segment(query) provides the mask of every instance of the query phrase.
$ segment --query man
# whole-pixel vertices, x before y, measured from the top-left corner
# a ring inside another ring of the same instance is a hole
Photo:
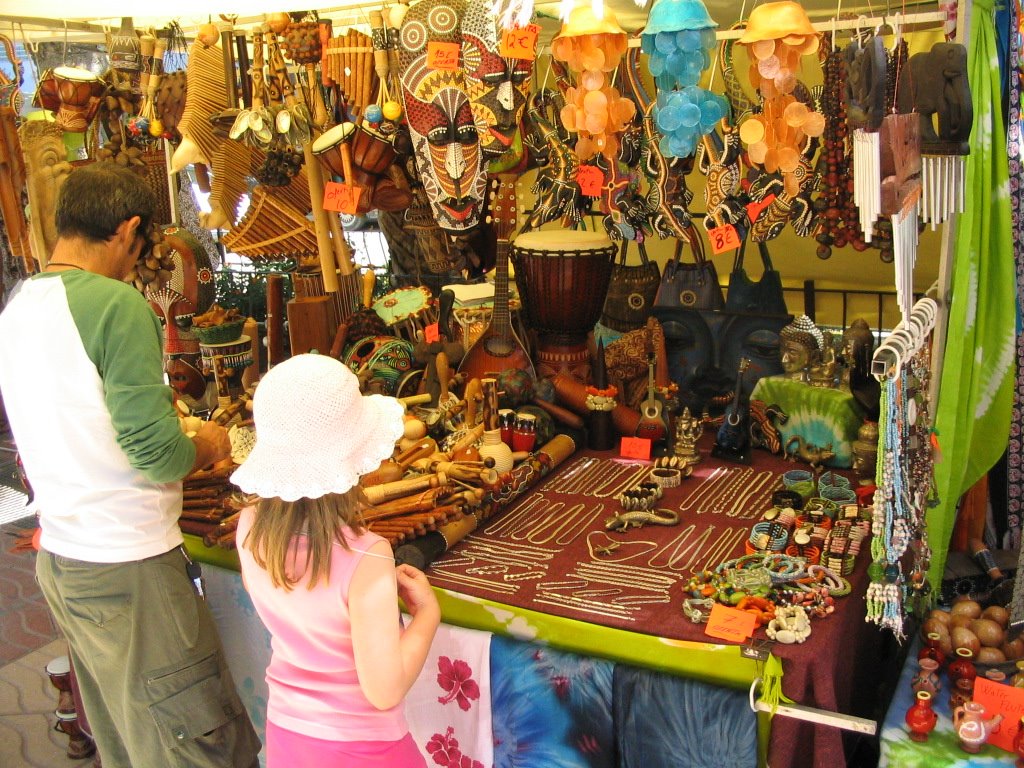
[[[56,209],[57,244],[45,271],[22,284],[0,316],[0,383],[11,426],[40,510],[41,537],[36,576],[69,646],[87,715],[105,768],[205,767],[246,768],[256,765],[260,744],[234,688],[209,610],[192,583],[177,521],[182,505],[182,477],[229,455],[230,446],[224,429],[207,422],[191,440],[181,432],[163,375],[159,321],[143,297],[124,281],[145,246],[154,208],[153,196],[138,175],[106,162],[73,171],[60,189]]]

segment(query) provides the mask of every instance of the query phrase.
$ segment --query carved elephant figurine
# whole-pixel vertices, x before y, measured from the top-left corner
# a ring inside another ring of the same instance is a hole
[[[915,54],[901,73],[897,94],[898,108],[901,113],[915,110],[920,114],[922,150],[930,144],[959,144],[965,154],[973,120],[973,111],[967,73],[967,51],[963,45],[952,43],[937,43],[929,52]],[[938,133],[933,124],[933,115],[938,115]]]

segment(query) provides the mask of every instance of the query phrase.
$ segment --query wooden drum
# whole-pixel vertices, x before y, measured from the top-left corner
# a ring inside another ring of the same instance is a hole
[[[204,373],[214,375],[218,393],[218,403],[223,408],[242,393],[242,375],[246,368],[252,364],[253,358],[251,339],[246,335],[242,335],[236,340],[231,342],[210,344],[200,343],[201,356]]]
[[[559,372],[567,372],[584,382],[589,381],[589,360],[587,337],[600,317],[606,297],[617,248],[604,233],[567,230],[525,232],[517,237],[512,246],[511,255],[526,324],[537,334],[536,364],[538,377],[551,376]]]
[[[414,344],[418,341],[417,332],[425,332],[426,326],[437,321],[437,312],[433,305],[432,296],[428,290],[422,286],[395,289],[373,302],[372,308],[396,334]]]
[[[351,137],[353,127],[353,123],[342,123],[327,130],[312,143],[311,149],[325,167],[332,175],[345,178],[346,182],[351,181],[346,178],[342,158],[341,145]]]
[[[89,71],[81,68],[61,66],[53,69],[53,77],[57,86],[57,92],[60,103],[56,116],[56,124],[66,132],[81,133],[86,131],[99,109],[102,97],[106,90],[106,86],[99,78]]]

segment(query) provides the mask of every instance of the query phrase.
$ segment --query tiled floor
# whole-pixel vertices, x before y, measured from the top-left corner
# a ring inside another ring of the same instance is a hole
[[[58,692],[51,684],[45,670],[50,660],[66,654],[66,648],[55,627],[34,579],[34,556],[29,553],[9,551],[16,541],[15,533],[30,527],[30,519],[0,526],[0,766],[7,768],[56,768],[91,765],[91,759],[72,761],[65,756],[69,737],[54,730]]]

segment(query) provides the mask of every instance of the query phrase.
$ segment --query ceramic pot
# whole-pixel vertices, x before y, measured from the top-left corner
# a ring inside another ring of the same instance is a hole
[[[961,749],[971,754],[979,752],[993,731],[997,730],[1003,718],[1001,714],[989,719],[984,718],[985,708],[977,702],[966,702],[954,710],[953,717],[954,729],[959,740]]]
[[[932,708],[932,695],[926,691],[922,690],[917,692],[915,702],[908,710],[905,716],[905,721],[909,730],[909,735],[912,740],[919,742],[926,741],[930,732],[935,728],[938,717]]]
[[[927,657],[935,660],[940,667],[945,663],[946,656],[942,651],[940,645],[941,635],[936,632],[930,632],[925,639],[925,644],[919,652],[918,657],[919,659]]]
[[[912,690],[916,693],[923,691],[927,692],[933,698],[938,692],[941,686],[940,680],[937,672],[939,665],[935,659],[927,657],[918,659],[919,668],[918,672],[912,679],[911,684]]]
[[[973,655],[969,649],[960,647],[956,649],[956,657],[950,662],[947,671],[952,683],[961,678],[968,678],[972,683],[977,674],[976,669],[972,661]]]

